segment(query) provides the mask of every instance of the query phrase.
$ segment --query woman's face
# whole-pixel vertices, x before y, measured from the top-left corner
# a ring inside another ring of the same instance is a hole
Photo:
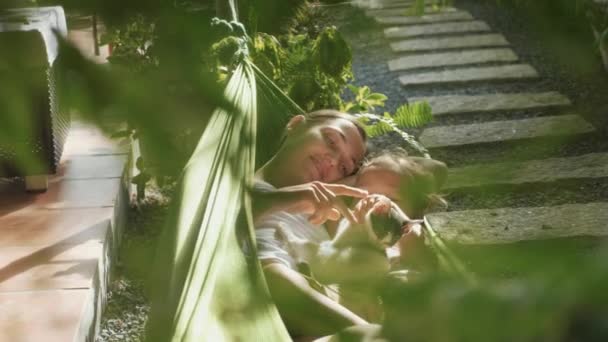
[[[277,154],[281,168],[281,172],[285,175],[284,185],[290,185],[301,184],[313,181],[332,183],[354,173],[362,160],[365,153],[365,143],[355,124],[345,119],[335,118],[319,123],[310,124],[304,121],[293,123],[288,129],[288,134],[283,146]]]

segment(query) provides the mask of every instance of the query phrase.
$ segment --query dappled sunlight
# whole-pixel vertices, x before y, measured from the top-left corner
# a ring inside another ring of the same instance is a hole
[[[608,176],[607,103],[608,8],[604,0],[403,0],[185,1],[63,0],[45,9],[3,10],[8,7],[47,5],[47,0],[11,0],[0,5],[0,79],[0,170],[0,188],[0,340],[136,340],[161,341],[310,339],[335,333],[339,341],[365,334],[393,341],[543,341],[606,340],[608,267]],[[98,328],[106,300],[112,304]]]

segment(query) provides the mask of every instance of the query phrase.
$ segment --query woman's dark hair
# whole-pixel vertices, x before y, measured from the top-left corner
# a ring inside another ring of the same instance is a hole
[[[362,138],[363,142],[367,142],[367,133],[362,125],[353,115],[330,109],[323,109],[304,114],[304,115],[309,123],[321,123],[327,120],[332,119],[343,119],[348,121],[354,124]]]
[[[323,109],[304,114],[306,122],[313,125],[321,124],[327,121],[327,120],[342,119],[346,120],[354,124],[363,141],[366,145],[368,137],[366,132],[362,125],[353,115],[330,109]],[[280,147],[284,142],[287,136],[287,131],[285,131],[282,136],[278,145]]]
[[[368,139],[367,135],[361,123],[360,124],[353,115],[330,109],[323,109],[304,114],[305,120],[309,125],[321,124],[329,120],[340,119],[346,120],[354,124],[363,140],[364,144],[366,144]],[[287,136],[287,131],[286,129],[278,140],[273,136],[264,136],[258,133],[258,146],[264,146],[264,149],[258,149],[256,156],[256,169],[263,165],[270,159],[283,144]],[[284,125],[285,123],[274,125],[276,130],[280,125]],[[263,122],[260,119],[258,123]]]

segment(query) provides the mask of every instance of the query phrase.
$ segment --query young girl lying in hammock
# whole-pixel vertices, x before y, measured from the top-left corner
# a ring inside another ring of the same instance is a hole
[[[385,278],[391,269],[407,268],[409,272],[424,270],[432,264],[433,258],[424,244],[420,225],[409,217],[421,217],[425,209],[437,199],[435,194],[446,178],[447,169],[444,164],[434,160],[407,156],[403,153],[393,151],[384,153],[368,161],[354,178],[354,186],[368,190],[370,195],[358,201],[353,209],[356,223],[343,218],[335,228],[329,222],[324,226],[334,233],[332,239],[320,242],[308,239],[287,225],[275,230],[275,238],[281,242],[285,259],[307,277],[311,285],[368,321],[378,322],[381,317],[376,288]],[[265,259],[269,240],[263,238],[258,240],[262,247],[261,259]],[[318,282],[325,284],[337,284],[339,288],[320,286]]]

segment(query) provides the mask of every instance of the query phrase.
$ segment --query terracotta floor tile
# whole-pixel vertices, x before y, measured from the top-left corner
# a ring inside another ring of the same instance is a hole
[[[0,179],[0,342],[41,341],[72,341],[84,331],[90,333],[90,322],[81,326],[88,315],[82,311],[99,293],[92,292],[101,264],[108,256],[107,234],[114,216],[114,206],[121,187],[121,178],[129,145],[118,146],[116,142],[104,137],[97,128],[76,121],[67,140],[63,159],[57,174],[49,177],[49,189],[43,193],[26,193],[22,179]]]
[[[84,243],[92,241],[102,242],[105,237],[110,226],[113,213],[113,207],[94,209],[69,209],[59,210],[37,209],[23,209],[0,216],[0,248],[7,246],[46,246],[54,244],[69,244]]]
[[[103,245],[95,242],[89,242],[84,244],[72,245],[54,245],[46,247],[23,247],[5,246],[0,249],[0,292],[15,291],[87,288],[92,286],[93,277],[98,267],[99,261],[103,254]]]
[[[49,181],[49,189],[43,193],[29,193],[25,192],[22,185],[17,182],[11,186],[4,187],[0,193],[0,216],[7,213],[27,208],[65,209],[70,208],[87,208],[108,207],[113,206],[120,187],[121,178],[73,180],[63,180],[61,176],[54,176]]]
[[[89,290],[85,289],[66,290],[23,292],[0,293],[0,341],[13,342],[58,342],[73,341],[79,327],[82,310],[89,297]]]

